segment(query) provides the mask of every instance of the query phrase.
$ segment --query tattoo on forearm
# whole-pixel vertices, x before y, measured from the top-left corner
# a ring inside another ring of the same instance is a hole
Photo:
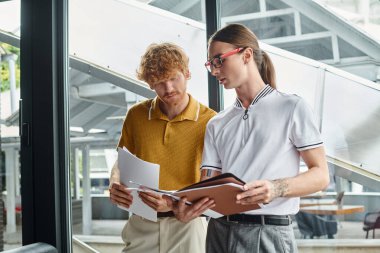
[[[286,180],[287,179],[278,179],[273,181],[274,193],[275,197],[285,197],[287,195],[289,188],[288,184]]]

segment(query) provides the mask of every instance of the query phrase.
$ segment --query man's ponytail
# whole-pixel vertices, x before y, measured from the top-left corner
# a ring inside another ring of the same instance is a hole
[[[274,66],[269,56],[265,51],[261,50],[262,52],[262,60],[260,68],[259,67],[261,77],[265,83],[270,85],[272,88],[276,89],[276,82],[275,71]]]

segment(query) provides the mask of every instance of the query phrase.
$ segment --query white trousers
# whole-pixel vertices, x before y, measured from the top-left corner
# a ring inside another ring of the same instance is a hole
[[[182,223],[173,217],[163,218],[158,218],[158,222],[153,222],[136,215],[132,215],[125,226],[122,232],[122,238],[125,243],[125,247],[122,252],[125,253],[205,253],[205,243],[207,228],[207,222],[204,217],[195,219],[188,223]]]

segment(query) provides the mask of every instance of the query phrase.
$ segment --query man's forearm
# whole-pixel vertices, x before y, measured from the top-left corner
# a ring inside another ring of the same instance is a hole
[[[110,187],[114,182],[119,182],[120,180],[120,172],[118,166],[118,161],[117,159],[111,171],[111,173],[109,183]]]
[[[322,190],[327,187],[329,182],[328,175],[326,176],[323,170],[319,168],[315,167],[305,172],[300,174],[295,177],[291,178],[286,178],[274,180],[272,181],[274,197],[298,197],[310,194]]]
[[[203,181],[213,177],[217,176],[221,174],[221,172],[213,169],[207,169],[205,168],[201,170],[201,176],[200,181]]]

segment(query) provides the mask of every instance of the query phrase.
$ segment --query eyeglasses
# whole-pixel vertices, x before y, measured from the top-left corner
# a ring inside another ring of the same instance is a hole
[[[207,69],[210,73],[212,70],[212,68],[218,68],[222,67],[223,63],[225,59],[226,58],[242,51],[245,48],[238,48],[233,50],[218,56],[216,56],[210,60],[205,63],[206,70]]]

